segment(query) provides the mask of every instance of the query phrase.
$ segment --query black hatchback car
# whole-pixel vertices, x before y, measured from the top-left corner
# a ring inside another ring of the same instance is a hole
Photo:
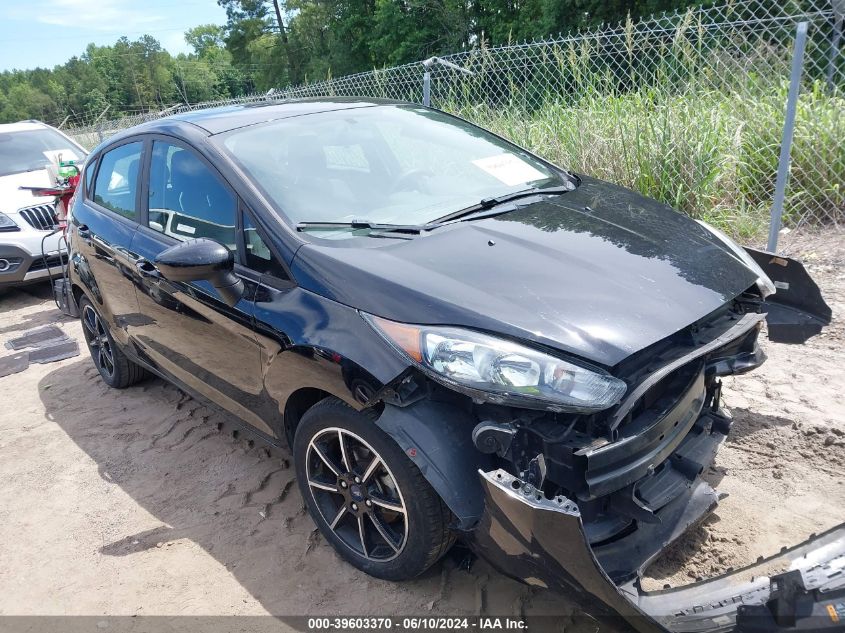
[[[720,232],[629,190],[565,171],[462,119],[416,105],[357,99],[323,99],[197,111],[145,124],[106,141],[91,153],[72,212],[70,276],[92,358],[106,383],[125,388],[152,372],[222,409],[269,442],[290,444],[303,499],[325,537],[348,562],[376,577],[401,581],[429,569],[459,537],[504,572],[538,586],[590,595],[594,609],[622,613],[639,629],[723,630],[755,609],[769,613],[777,591],[727,578],[681,590],[644,594],[636,580],[660,551],[716,506],[719,494],[700,478],[732,425],[720,402],[720,377],[752,370],[765,360],[756,339],[768,312],[771,336],[799,342],[821,329],[831,313],[798,262],[740,248]],[[824,546],[825,562],[845,555],[843,530],[835,530],[782,556],[800,559],[809,549]],[[843,578],[816,574],[814,580],[832,591]]]

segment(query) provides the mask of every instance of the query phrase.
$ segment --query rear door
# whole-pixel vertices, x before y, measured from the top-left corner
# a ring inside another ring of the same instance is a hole
[[[125,344],[127,340],[126,324],[138,312],[133,280],[134,259],[131,254],[131,245],[138,226],[140,203],[140,173],[144,152],[144,142],[136,137],[106,150],[98,160],[95,173],[84,193],[83,201],[74,208],[72,223],[72,235],[76,248],[74,264],[89,295],[97,305],[97,309],[111,325],[111,333],[118,342]]]
[[[268,434],[272,431],[256,413],[261,395],[258,346],[253,332],[253,301],[257,281],[239,269],[247,290],[235,307],[226,305],[208,282],[174,283],[157,276],[153,263],[158,254],[179,242],[201,237],[211,238],[227,246],[240,258],[238,197],[212,164],[190,146],[169,137],[153,137],[145,177],[143,217],[132,248],[136,255],[135,277],[139,307],[143,317],[131,330],[132,339],[143,358],[176,382],[203,396]]]

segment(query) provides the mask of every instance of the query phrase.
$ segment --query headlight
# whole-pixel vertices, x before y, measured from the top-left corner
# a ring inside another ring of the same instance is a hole
[[[7,215],[3,213],[0,213],[0,231],[13,231],[20,230],[16,223]]]
[[[776,288],[770,278],[750,255],[746,250],[737,244],[723,232],[701,220],[696,220],[699,224],[705,228],[726,245],[737,257],[744,264],[753,272],[758,275],[757,284],[763,298],[764,299],[776,292]]]
[[[458,328],[403,324],[364,314],[370,324],[394,347],[408,357],[431,377],[445,384],[483,393],[486,399],[498,403],[560,411],[588,413],[607,409],[618,402],[627,389],[624,382],[596,368],[588,368],[516,343],[473,331]]]

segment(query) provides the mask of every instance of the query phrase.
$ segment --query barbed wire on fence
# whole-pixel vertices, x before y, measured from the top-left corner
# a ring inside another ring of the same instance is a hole
[[[139,114],[69,131],[87,146],[118,131],[170,113],[219,106],[312,97],[353,96],[423,103],[423,75],[429,72],[431,104],[493,130],[560,165],[630,187],[699,218],[714,222],[738,237],[756,235],[766,226],[775,184],[796,26],[807,21],[809,30],[784,214],[786,226],[845,223],[845,54],[841,51],[842,0],[735,0],[717,6],[679,11],[545,40],[490,47],[480,43],[476,48],[440,58],[464,71],[441,64],[426,66],[422,61],[232,99],[173,107],[161,112]]]

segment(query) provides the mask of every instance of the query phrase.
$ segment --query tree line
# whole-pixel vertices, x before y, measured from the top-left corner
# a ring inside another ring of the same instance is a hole
[[[91,44],[79,55],[51,69],[12,70],[0,73],[0,122],[34,118],[57,124],[66,120],[68,126],[89,123],[96,117],[114,118],[178,104],[215,100],[409,62],[486,45],[493,46],[545,37],[656,13],[702,3],[698,0],[493,0],[217,0],[228,16],[225,25],[201,25],[187,31],[184,38],[193,52],[173,56],[150,34],[131,41],[124,36],[108,47]]]

